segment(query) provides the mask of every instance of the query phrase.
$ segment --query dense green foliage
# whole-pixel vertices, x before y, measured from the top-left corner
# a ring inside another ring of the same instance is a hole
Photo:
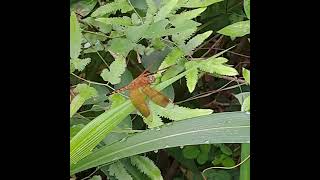
[[[92,179],[143,179],[205,179],[249,179],[250,168],[248,159],[250,154],[249,114],[250,110],[250,59],[249,54],[250,14],[250,0],[115,0],[111,1],[83,0],[70,0],[70,78],[71,82],[70,97],[70,176],[79,178],[88,176]],[[135,108],[128,97],[128,91],[117,94],[109,94],[114,90],[126,86],[145,69],[154,72],[155,82],[150,86],[162,92],[171,100],[167,107],[162,107],[146,99],[151,115],[147,118],[143,117]],[[98,172],[89,168],[97,168]],[[164,163],[161,159],[166,159]]]

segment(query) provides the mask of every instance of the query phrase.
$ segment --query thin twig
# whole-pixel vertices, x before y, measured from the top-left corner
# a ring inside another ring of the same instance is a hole
[[[231,51],[227,51],[226,53],[230,53],[233,54],[247,58],[250,58],[250,56],[245,55]],[[226,50],[221,48],[216,48],[212,47],[214,48],[199,48],[202,49],[208,49],[221,50]]]
[[[203,93],[196,95],[185,100],[174,103],[176,104],[180,104],[184,102],[190,101],[192,100],[201,98],[209,96],[215,93],[216,93],[227,90],[235,88],[242,85],[245,85],[245,83],[243,84],[241,84],[228,87],[223,89],[223,87],[216,90],[214,90]],[[230,85],[230,82],[225,85],[224,86],[228,85],[229,83]]]
[[[222,34],[219,39],[207,50],[208,51],[204,53],[201,57],[202,58],[206,56],[213,48],[214,47],[219,43],[220,43],[223,37],[224,37]]]

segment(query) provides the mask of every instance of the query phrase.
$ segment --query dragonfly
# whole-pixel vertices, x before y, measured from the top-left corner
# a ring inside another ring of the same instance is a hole
[[[148,96],[153,102],[160,106],[165,108],[169,103],[170,102],[169,98],[164,95],[160,92],[151,87],[149,85],[155,81],[155,77],[149,73],[146,70],[141,74],[129,84],[117,90],[116,90],[111,94],[119,93],[124,91],[129,90],[129,98],[134,106],[145,118],[149,117],[150,113],[150,110],[145,100],[145,96],[144,95]]]

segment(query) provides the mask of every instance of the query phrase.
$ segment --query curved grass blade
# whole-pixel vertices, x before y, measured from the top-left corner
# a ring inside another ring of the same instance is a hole
[[[154,150],[187,145],[217,143],[250,143],[250,115],[243,112],[227,112],[225,113],[218,113],[199,117],[167,124],[161,127],[144,131],[144,132],[136,134],[126,139],[113,144],[109,146],[106,146],[94,152],[71,167],[70,173],[73,174],[94,167],[123,158],[142,153]]]

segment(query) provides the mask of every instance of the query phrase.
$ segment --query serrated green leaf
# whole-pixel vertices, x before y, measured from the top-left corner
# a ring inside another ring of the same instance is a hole
[[[227,36],[236,37],[240,37],[244,36],[248,34],[250,34],[250,20],[246,20],[248,21],[241,21],[230,25],[225,27],[222,29],[217,32],[219,33]]]
[[[182,52],[179,48],[175,48],[171,50],[167,55],[161,64],[159,68],[160,69],[164,69],[175,64],[176,64],[177,60],[182,57],[184,56],[183,50]]]
[[[172,40],[180,47],[184,45],[186,40],[187,40],[196,32],[197,28],[198,27],[192,27],[181,31],[177,33],[172,35]]]
[[[233,76],[238,75],[238,74],[237,70],[233,68],[226,65],[220,64],[204,63],[202,64],[200,64],[202,65],[198,67],[203,71],[211,73],[215,73],[219,75]]]
[[[77,19],[76,14],[73,12],[71,12],[70,21],[70,58],[75,59],[80,55],[81,48],[82,36],[80,26]]]
[[[132,177],[135,180],[147,180],[150,178],[144,174],[138,169],[133,165],[132,166],[130,159],[128,158],[124,158],[126,159],[122,159],[121,161],[125,168]]]
[[[126,57],[131,50],[136,46],[136,44],[132,42],[128,39],[124,38],[115,38],[109,41],[110,45],[109,50],[113,52],[113,53],[120,54],[124,57]]]
[[[246,97],[241,107],[241,111],[250,112],[250,95],[247,97]]]
[[[208,38],[212,33],[214,31],[207,31],[207,32],[200,34],[197,35],[188,41],[185,47],[183,47],[184,52],[187,54],[189,53],[195,48],[204,42],[204,40]]]
[[[242,68],[242,73],[245,80],[249,85],[250,83],[250,71],[244,68]]]
[[[152,46],[157,50],[161,50],[160,51],[164,49],[166,46],[166,44],[160,39],[162,38],[153,38],[151,42]]]
[[[97,21],[93,18],[92,17],[88,17],[82,20],[84,21],[84,22],[91,25],[96,27],[100,32],[105,33],[105,34],[110,32],[112,30],[112,26],[109,24],[102,23]],[[105,35],[100,35],[106,37],[108,36]],[[99,34],[101,33],[96,32]]]
[[[102,16],[109,13],[114,13],[118,10],[121,10],[122,13],[125,13],[132,10],[133,8],[128,2],[127,0],[115,0],[114,2],[108,3],[100,7],[94,11],[91,15],[93,17]]]
[[[154,18],[154,22],[157,22],[166,18],[174,8],[176,5],[178,1],[179,0],[168,0],[165,5],[160,8],[158,12]]]
[[[200,150],[196,147],[198,146],[187,146],[183,148],[182,152],[185,158],[189,159],[193,159],[198,158],[196,157],[200,154]]]
[[[131,20],[133,25],[139,25],[143,22],[141,20],[136,13],[133,13],[131,16]]]
[[[152,160],[151,161],[148,157],[140,156],[133,156],[129,159],[131,159],[131,163],[137,167],[140,170],[148,176],[153,180],[163,180],[163,177],[161,176],[161,172],[159,168],[154,164]]]
[[[82,96],[78,94],[79,95],[76,95],[73,99],[70,104],[70,118],[78,111],[85,101],[86,99],[82,97]]]
[[[119,161],[116,162],[110,165],[108,170],[110,174],[111,175],[116,177],[117,179],[122,180],[133,180],[131,176],[128,173],[121,162]]]
[[[233,177],[227,172],[229,171],[222,170],[210,169],[206,171],[205,172],[204,174],[205,176],[208,180],[233,180]]]
[[[190,20],[200,15],[202,12],[206,10],[206,8],[199,8],[192,10],[183,12],[179,14],[173,15],[175,16],[170,17],[170,22],[175,26],[176,26],[183,23],[187,20]]]
[[[229,60],[223,57],[211,57],[207,59],[206,59],[204,64],[206,65],[210,64],[217,65],[223,64],[229,61]]]
[[[120,83],[121,80],[120,77],[125,71],[126,65],[126,61],[124,57],[120,55],[115,57],[115,61],[112,62],[109,68],[111,70],[105,69],[103,70],[101,74],[101,78],[102,77],[104,81],[107,81],[111,83],[112,84],[116,84]]]
[[[165,19],[164,19],[162,20],[161,20],[151,24],[147,30],[145,32],[143,36],[143,37],[148,38],[159,38],[165,35],[166,33],[165,27],[169,24],[169,20]]]
[[[75,87],[74,92],[79,93],[80,96],[87,100],[88,99],[92,97],[95,97],[97,94],[97,92],[95,88],[91,87],[86,84],[78,84],[76,88]]]
[[[161,81],[165,81],[177,75],[183,71],[185,69],[183,65],[177,64],[179,65],[176,65],[171,67],[167,70],[165,72],[161,78]],[[159,69],[161,69],[160,67]]]
[[[147,8],[148,6],[145,20],[145,23],[151,23],[153,20],[153,18],[155,14],[157,11],[157,7],[154,1],[155,0],[146,0]]]
[[[130,17],[124,16],[125,17],[120,17],[104,18],[99,18],[95,19],[96,21],[107,24],[114,25],[130,26],[132,25],[132,22]]]
[[[186,74],[187,86],[190,93],[192,93],[194,90],[196,86],[198,79],[198,68],[197,70],[198,63],[194,61],[187,61],[189,62],[185,63],[185,66],[187,70],[190,70],[188,74]]]
[[[140,38],[144,37],[144,35],[148,28],[149,28],[149,24],[145,24],[147,23],[143,24],[139,26],[131,26],[126,29],[125,33],[128,39],[133,42],[137,42]]]
[[[91,62],[91,58],[79,59],[81,58],[74,58],[76,59],[72,59],[70,60],[72,64],[73,68],[79,71],[83,71],[86,66]]]
[[[214,111],[210,109],[192,109],[185,107],[180,106],[169,103],[169,105],[165,108],[162,107],[154,104],[158,110],[157,110],[159,115],[175,121],[182,120],[189,118],[211,114]],[[154,105],[150,103],[150,106]]]
[[[184,121],[173,122],[172,125],[165,125],[159,128],[159,130],[151,129],[134,135],[129,137],[125,140],[99,149],[80,161],[76,164],[71,164],[70,175],[74,174],[81,171],[117,160],[123,158],[142,153],[159,149],[197,144],[216,143],[250,143],[250,115],[243,112],[227,112],[225,113],[217,113],[206,116],[202,116]],[[97,120],[93,120],[80,131],[71,141],[71,147],[70,155],[71,161],[76,158],[72,155],[83,153],[83,150],[90,151],[88,147],[81,149],[77,141],[82,140],[82,136],[86,138],[86,141],[90,140],[98,143],[101,141],[93,138],[87,139],[89,136],[83,132],[87,131],[96,126],[98,129],[92,129],[98,133],[100,128],[106,129],[105,125],[97,122],[98,120],[109,126],[116,125],[119,120],[115,117],[109,118],[105,115],[121,115],[125,117],[128,115],[120,112],[119,114],[119,110],[125,110],[124,107],[129,106],[129,100],[127,102],[119,107],[112,110],[113,112],[109,111],[99,116]],[[135,109],[132,106],[126,110],[126,113],[130,113]],[[75,144],[78,151],[73,151]],[[101,136],[104,137],[105,133]]]
[[[148,128],[154,128],[160,126],[164,124],[161,119],[157,113],[154,109],[154,106],[149,106],[150,112],[151,115],[148,117],[147,118],[143,117],[144,122],[147,124]]]
[[[185,5],[184,3],[183,7],[192,8],[202,7],[206,7],[212,4],[217,3],[222,1],[224,0],[189,0]]]
[[[248,19],[250,19],[250,0],[244,0],[244,10]]]

